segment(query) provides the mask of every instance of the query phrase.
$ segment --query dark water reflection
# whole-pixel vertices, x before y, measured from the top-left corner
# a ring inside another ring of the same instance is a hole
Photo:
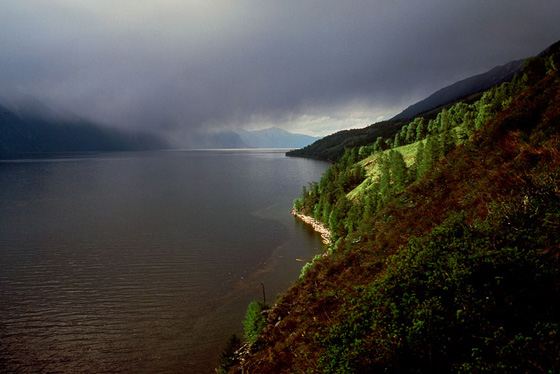
[[[320,250],[320,239],[288,214],[292,200],[299,194],[302,185],[319,178],[327,165],[316,161],[287,158],[279,151],[204,151],[107,154],[68,158],[0,163],[0,371],[39,372],[210,372],[223,345],[231,333],[240,331],[240,322],[248,301],[260,297],[260,282],[265,282],[270,297],[284,290],[298,275],[302,264],[295,259],[309,259]]]

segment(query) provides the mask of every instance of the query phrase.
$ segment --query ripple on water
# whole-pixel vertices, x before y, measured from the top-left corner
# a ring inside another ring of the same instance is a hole
[[[264,281],[271,295],[285,288],[297,275],[301,266],[294,258],[311,258],[319,239],[297,228],[288,213],[292,200],[309,181],[318,179],[326,164],[307,160],[287,159],[280,153],[241,152],[213,153],[166,152],[133,155],[77,159],[72,162],[2,163],[0,167],[0,372],[88,372],[210,372],[227,337],[238,329],[247,301],[260,295],[259,282]],[[266,211],[268,215],[255,215],[256,211]]]

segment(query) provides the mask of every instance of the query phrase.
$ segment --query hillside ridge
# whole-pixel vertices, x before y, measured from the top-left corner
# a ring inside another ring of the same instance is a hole
[[[520,59],[492,68],[486,72],[463,79],[443,88],[438,90],[424,99],[416,103],[411,105],[392,118],[392,120],[409,120],[419,115],[462,99],[469,96],[488,89],[493,86],[511,80],[516,73],[519,72],[523,65],[524,59]]]
[[[429,121],[419,116],[392,138],[379,139],[375,143],[349,149],[328,169],[319,183],[307,186],[293,208],[325,224],[331,232],[332,242],[326,256],[318,256],[303,269],[300,279],[268,310],[264,306],[262,327],[246,353],[226,368],[233,372],[361,372],[391,371],[406,372],[506,371],[543,372],[560,370],[560,309],[552,300],[560,297],[560,188],[560,48],[552,48],[549,53],[527,61],[523,71],[510,82],[494,86],[473,103],[457,102]],[[402,150],[407,147],[414,149],[412,160],[405,161]]]
[[[466,78],[438,90],[426,98],[411,105],[391,119],[372,124],[361,129],[343,130],[327,136],[303,148],[287,152],[286,156],[310,158],[331,161],[336,161],[342,156],[346,148],[361,146],[374,142],[378,137],[388,138],[393,136],[412,119],[420,115],[427,119],[433,118],[442,110],[457,101],[472,102],[477,100],[482,92],[496,85],[509,81],[522,70],[527,59],[519,59],[495,67],[483,73]],[[548,47],[535,57],[550,55],[550,52],[558,49],[558,42]]]
[[[132,132],[110,128],[75,117],[59,117],[54,113],[23,108],[15,110],[0,105],[0,158],[14,158],[45,155],[51,153],[113,151],[142,150],[149,150],[165,148],[167,143],[153,134],[143,132]]]

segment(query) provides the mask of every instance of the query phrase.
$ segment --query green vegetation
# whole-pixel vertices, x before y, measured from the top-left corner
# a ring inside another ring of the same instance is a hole
[[[300,274],[300,278],[306,277],[305,276],[308,270],[310,270],[315,262],[319,261],[322,257],[322,256],[320,253],[319,255],[315,255],[311,262],[306,263],[302,268]]]
[[[266,325],[266,311],[270,308],[265,304],[257,301],[253,301],[248,305],[243,323],[244,340],[250,345],[254,345]],[[233,367],[239,363],[235,352],[241,347],[241,340],[235,334],[230,337],[225,348],[220,355],[216,371],[219,373],[226,373]]]
[[[346,149],[369,145],[373,145],[380,137],[393,146],[399,146],[399,143],[395,144],[395,136],[403,126],[416,117],[423,116],[426,121],[433,118],[444,108],[455,102],[462,100],[467,104],[480,98],[481,93],[494,86],[511,80],[515,73],[521,69],[522,61],[518,59],[502,66],[498,66],[483,74],[477,75],[451,85],[436,92],[427,98],[409,107],[390,120],[376,123],[361,129],[344,130],[325,137],[304,148],[288,152],[287,156],[293,156],[313,158],[331,161],[338,161]],[[409,143],[415,135],[411,128],[403,137],[399,137],[398,141],[405,140]],[[552,59],[545,63],[552,68],[560,65]],[[426,131],[426,127],[420,128],[416,131]]]
[[[468,141],[476,129],[480,128],[498,113],[509,106],[513,96],[519,93],[525,86],[526,79],[521,76],[497,86],[484,93],[479,100],[470,105],[460,102],[442,110],[431,121],[418,117],[402,127],[392,139],[378,138],[373,144],[354,148],[347,149],[343,155],[325,174],[319,183],[315,183],[304,189],[302,197],[294,202],[294,208],[298,211],[311,216],[325,224],[332,231],[334,240],[352,234],[359,236],[366,234],[372,216],[394,197],[412,183],[422,178],[442,159],[458,145]]]
[[[263,329],[265,325],[265,318],[262,312],[268,308],[262,303],[256,301],[252,301],[248,306],[243,324],[244,332],[245,339],[251,344],[255,343],[259,335]]]
[[[324,160],[333,161],[340,159],[344,153],[345,149],[357,147],[369,144],[375,141],[378,137],[387,138],[392,137],[402,126],[406,122],[398,120],[396,121],[391,120],[374,124],[362,129],[343,130],[318,140],[318,141],[301,149],[290,151],[286,153],[287,156],[306,157]]]
[[[302,271],[302,276],[269,313],[266,327],[259,337],[259,343],[246,358],[242,369],[254,372],[560,372],[560,304],[555,302],[560,296],[560,107],[559,44],[542,55],[527,62],[523,71],[512,81],[493,87],[471,103],[454,103],[430,119],[415,118],[390,138],[381,138],[359,147],[349,148],[326,172],[320,182],[304,188],[302,197],[294,203],[295,209],[327,224],[335,238],[327,256],[318,257]]]
[[[386,272],[368,286],[357,289],[358,295],[353,297],[344,319],[330,328],[326,336],[318,341],[325,349],[320,359],[322,370],[329,372],[359,372],[367,369],[427,372],[536,371],[560,365],[558,350],[560,346],[558,307],[550,303],[550,299],[558,299],[560,292],[555,283],[560,277],[560,270],[555,259],[539,254],[539,249],[548,246],[559,228],[551,222],[560,222],[560,200],[548,186],[530,193],[531,199],[502,206],[484,220],[468,224],[463,214],[452,215],[423,238],[411,238],[407,246],[390,259]]]

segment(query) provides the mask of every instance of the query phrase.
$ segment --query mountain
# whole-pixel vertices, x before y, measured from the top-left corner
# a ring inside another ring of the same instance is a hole
[[[493,86],[511,80],[516,73],[522,68],[524,60],[517,60],[494,68],[484,73],[470,77],[443,88],[437,91],[428,97],[410,106],[391,119],[396,120],[409,120],[421,114],[456,101],[482,91],[484,91]]]
[[[244,143],[248,145],[248,147],[265,148],[299,148],[304,147],[316,141],[319,138],[301,134],[292,133],[282,129],[274,127],[253,131],[240,130],[238,133]]]
[[[345,148],[361,146],[374,142],[379,137],[388,138],[393,136],[413,118],[421,114],[427,119],[433,118],[446,106],[460,99],[464,99],[469,102],[475,101],[481,92],[497,84],[511,80],[515,74],[523,67],[523,60],[517,60],[494,68],[487,72],[459,81],[436,92],[425,99],[410,106],[390,120],[372,124],[362,129],[346,130],[327,136],[304,148],[288,152],[287,156],[312,158],[330,161],[337,160],[344,152]]]
[[[381,122],[359,129],[343,130],[324,137],[305,147],[287,152],[286,155],[292,157],[302,157],[330,161],[334,161],[340,158],[346,148],[356,147],[366,145],[372,143],[379,137],[390,137],[397,133],[406,122],[395,120]]]
[[[297,282],[269,307],[258,302],[250,303],[243,325],[247,343],[235,352],[238,343],[233,338],[221,359],[222,371],[259,373],[324,372],[332,373],[409,372],[560,372],[560,303],[550,301],[560,298],[560,42],[544,53],[527,61],[512,81],[493,86],[473,100],[452,103],[430,120],[417,116],[392,138],[348,150],[326,171],[319,182],[305,187],[301,197],[294,202],[294,211],[330,231],[329,248],[305,265]]]
[[[287,131],[279,128],[272,127],[265,129],[252,131],[242,130],[232,131],[234,130],[224,130],[216,132],[193,134],[190,145],[195,148],[205,149],[218,148],[294,148],[303,147],[312,143],[319,138],[306,135],[293,133]]]
[[[162,140],[150,134],[135,132],[126,132],[105,127],[77,118],[58,118],[49,113],[33,110],[12,110],[0,105],[0,158],[7,158],[50,153],[137,150],[158,149],[167,146]]]
[[[250,148],[236,131],[225,131],[213,132],[199,132],[195,134],[191,134],[190,142],[186,145],[190,148],[203,149],[227,149]]]

